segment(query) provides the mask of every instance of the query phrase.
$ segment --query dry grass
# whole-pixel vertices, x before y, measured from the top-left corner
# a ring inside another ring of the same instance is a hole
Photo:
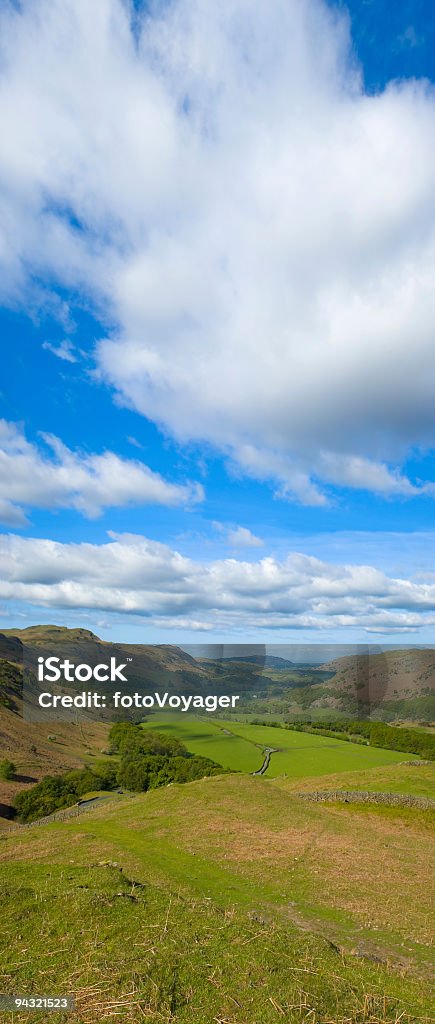
[[[28,781],[13,780],[9,781],[0,780],[0,803],[11,804],[16,794],[34,784],[45,776],[51,774],[55,775],[71,769],[82,767],[84,762],[92,761],[94,756],[101,755],[101,751],[107,748],[109,725],[87,718],[87,720],[50,723],[33,723],[24,721],[19,714],[0,706],[0,759],[7,757],[17,765],[17,774]],[[7,827],[7,822],[0,818],[0,823]],[[55,741],[49,740],[49,735],[56,736]]]

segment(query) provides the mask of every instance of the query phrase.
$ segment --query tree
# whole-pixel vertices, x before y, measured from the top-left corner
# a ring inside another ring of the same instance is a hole
[[[143,757],[136,760],[129,760],[122,763],[118,775],[118,780],[121,785],[127,789],[134,792],[143,792],[150,788],[155,771],[163,767],[164,759],[156,757],[150,758]]]
[[[16,771],[16,767],[14,763],[8,759],[0,760],[0,778],[3,780],[11,780],[14,778]]]

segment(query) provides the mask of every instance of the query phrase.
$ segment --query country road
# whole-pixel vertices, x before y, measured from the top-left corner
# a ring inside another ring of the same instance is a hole
[[[278,752],[278,748],[270,748],[266,747],[264,750],[264,760],[260,768],[251,774],[255,776],[259,775],[263,775],[266,771],[269,765],[272,752],[273,753]]]

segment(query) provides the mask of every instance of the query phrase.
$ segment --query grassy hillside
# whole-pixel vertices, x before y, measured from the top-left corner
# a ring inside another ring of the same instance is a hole
[[[362,770],[382,765],[399,763],[407,759],[408,755],[325,737],[233,721],[214,721],[194,718],[194,716],[154,716],[144,727],[157,729],[180,738],[190,751],[208,756],[225,767],[239,771],[256,771],[263,761],[262,751],[266,748],[278,748],[278,752],[272,755],[266,775],[271,778],[286,774],[290,777],[300,778],[344,771]]]
[[[209,779],[111,802],[70,821],[15,831],[0,843],[2,866],[1,991],[75,991],[78,1013],[49,1019],[89,1024],[99,1021],[161,1021],[179,1024],[271,1024],[281,1019],[293,1024],[384,1024],[430,1021],[428,977],[431,933],[427,899],[431,842],[430,813],[304,803],[272,781],[240,775]],[[17,1013],[16,1024],[29,1018]]]
[[[128,681],[124,686],[125,692],[133,692],[138,688],[146,692],[147,688],[167,688],[174,693],[181,692],[200,691],[208,686],[209,675],[190,655],[173,645],[153,645],[112,643],[104,641],[87,629],[68,629],[64,627],[50,625],[28,627],[22,630],[5,630],[0,633],[0,659],[10,657],[8,651],[12,643],[19,648],[19,661],[33,667],[34,674],[38,656],[57,656],[62,660],[66,658],[75,663],[82,662],[94,665],[113,657],[119,662],[125,662],[129,659]]]
[[[7,758],[13,761],[17,769],[15,778],[11,781],[0,780],[0,811],[10,808],[16,795],[50,774],[56,775],[92,762],[107,747],[108,725],[88,717],[55,722],[45,721],[37,723],[25,721],[22,716],[22,666],[4,659],[0,659],[0,759]],[[0,827],[6,825],[6,819],[0,814]]]
[[[396,697],[407,697],[430,688],[433,694],[435,678],[435,653],[433,649],[412,648],[401,650],[387,650],[381,653],[367,655],[355,655],[336,658],[321,667],[326,670],[335,672],[335,683],[354,684],[360,687],[362,700],[371,696],[388,700]]]
[[[300,792],[307,792],[322,788],[322,790],[365,791],[377,793],[389,793],[407,796],[416,796],[435,800],[435,764],[425,764],[415,761],[410,763],[392,764],[365,770],[345,771],[319,777],[308,777],[301,779],[289,778],[277,779],[275,784]]]
[[[329,716],[371,717],[387,721],[407,718],[411,721],[422,720],[433,721],[435,710],[435,650],[412,648],[408,650],[388,650],[379,653],[359,654],[336,658],[319,667],[308,666],[278,667],[275,662],[280,659],[266,658],[267,668],[258,668],[258,693],[244,697],[240,705],[242,713],[264,717],[270,714],[275,718],[320,719],[329,711]]]
[[[23,877],[18,867],[5,873],[4,882],[17,900],[6,908],[4,923],[6,934],[13,935],[15,911],[24,919],[19,947],[8,945],[4,966],[9,972],[11,955],[28,956],[30,945],[41,958],[38,974],[28,965],[20,970],[20,990],[29,992],[46,977],[45,965],[49,964],[50,991],[75,992],[77,1012],[51,1015],[49,1020],[90,1024],[102,1021],[135,1024],[142,1021],[205,1024],[216,1021],[232,1024],[273,1024],[280,1019],[290,1022],[361,1022],[428,1021],[419,984],[396,977],[392,993],[392,974],[386,969],[344,958],[320,939],[300,934],[292,925],[285,929],[248,917],[233,909],[226,913],[219,910],[207,899],[182,897],[150,884],[132,886],[129,879],[116,869],[96,865],[84,869],[70,868],[67,877],[60,869],[28,869]],[[39,913],[47,910],[50,900],[56,900],[59,916],[56,924],[45,915],[43,931],[35,949],[35,930],[40,928]],[[28,1020],[28,1014],[15,1013],[14,1024]]]
[[[179,785],[175,783],[137,795],[108,796],[79,816],[69,810],[67,820],[21,827],[10,822],[0,836],[0,992],[75,994],[77,1007],[72,1013],[49,1015],[54,1024],[94,1024],[98,1022],[138,1024],[275,1024],[430,1024],[429,979],[431,966],[430,867],[433,844],[433,812],[420,808],[305,801],[302,794],[320,790],[346,790],[433,796],[434,766],[406,764],[409,755],[314,734],[187,715],[159,715],[142,726],[180,739],[190,751],[238,772]],[[21,715],[20,637],[6,636],[0,666],[0,754],[16,761],[20,779],[4,783],[8,799],[39,777],[94,762],[106,747],[108,726],[90,719],[48,724],[23,722]],[[209,670],[174,648],[128,648],[136,662],[132,682],[187,691],[190,685],[210,687]],[[91,645],[98,659],[108,646],[86,631],[62,631],[61,640],[75,657]],[[230,665],[215,669],[214,684],[236,693],[237,672],[246,688],[257,667]],[[57,642],[57,627],[35,628],[26,639],[36,649]],[[265,777],[252,777],[263,763],[266,748],[274,748]],[[14,1024],[28,1023],[28,1014],[15,1013]],[[109,651],[124,658],[127,649],[119,645]],[[117,753],[106,762],[116,768]]]
[[[374,717],[380,717],[386,720],[394,717],[433,720],[435,707],[435,651],[431,649],[422,649],[413,648],[405,650],[387,650],[381,653],[337,658],[321,667],[336,672],[330,684],[334,691],[340,695],[339,706],[347,703],[349,707],[355,704],[355,711],[363,714],[370,710]],[[335,702],[332,698],[329,702],[333,708]]]

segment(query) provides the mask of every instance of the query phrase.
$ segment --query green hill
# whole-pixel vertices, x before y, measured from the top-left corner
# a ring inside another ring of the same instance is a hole
[[[97,809],[64,822],[15,830],[1,842],[1,930],[2,992],[75,992],[76,1013],[50,1016],[50,1020],[82,1024],[123,1021],[134,1024],[144,1020],[177,1024],[272,1024],[281,1019],[291,1024],[314,1021],[318,1024],[380,1024],[429,1022],[430,923],[426,907],[431,843],[430,812],[308,804],[270,781],[241,775],[216,778],[106,801]],[[16,1024],[28,1019],[27,1014],[15,1014]]]

